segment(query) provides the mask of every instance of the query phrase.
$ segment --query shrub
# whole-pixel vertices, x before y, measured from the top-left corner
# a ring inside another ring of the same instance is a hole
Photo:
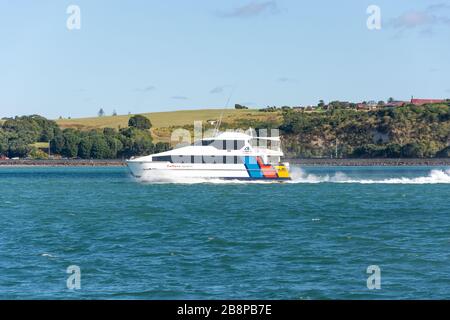
[[[137,115],[133,116],[129,119],[128,126],[142,130],[147,130],[151,128],[152,126],[151,122],[150,121],[147,117],[140,115]]]

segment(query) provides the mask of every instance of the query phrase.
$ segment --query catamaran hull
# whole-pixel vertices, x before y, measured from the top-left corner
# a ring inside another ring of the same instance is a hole
[[[178,164],[146,162],[137,162],[132,160],[127,162],[129,168],[132,175],[139,179],[149,181],[176,181],[182,179],[212,179],[235,180],[250,180],[273,181],[283,181],[290,180],[290,176],[284,176],[274,168],[269,172],[262,169],[250,168],[243,164],[210,165],[194,164],[184,165],[186,164]]]

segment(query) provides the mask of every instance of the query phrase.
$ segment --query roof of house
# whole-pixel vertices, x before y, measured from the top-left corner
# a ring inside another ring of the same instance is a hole
[[[418,105],[434,103],[439,103],[446,102],[446,100],[440,99],[413,99],[415,98],[411,99],[411,103],[414,104]]]
[[[403,101],[390,101],[392,102],[387,102],[386,105],[391,106],[402,106],[408,103],[409,102]]]

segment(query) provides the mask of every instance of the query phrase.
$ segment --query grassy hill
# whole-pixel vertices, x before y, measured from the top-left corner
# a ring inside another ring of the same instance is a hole
[[[261,121],[265,121],[269,119],[277,118],[281,119],[281,113],[268,113],[255,110],[219,109],[203,109],[201,110],[187,110],[168,112],[164,112],[144,113],[142,114],[150,119],[153,126],[152,131],[155,141],[168,141],[171,132],[170,128],[176,127],[193,126],[195,120],[204,122],[218,120],[223,112],[223,116],[222,123],[231,124],[244,120]],[[57,124],[63,129],[68,128],[72,128],[82,130],[100,129],[108,127],[113,128],[123,128],[128,126],[128,120],[133,115],[119,115],[115,116],[108,116],[87,118],[71,119],[64,119],[56,120]]]
[[[204,109],[202,110],[188,110],[168,112],[164,112],[144,113],[142,114],[150,119],[154,128],[161,128],[192,125],[194,121],[199,121],[218,120],[223,111],[223,121],[231,124],[234,120],[243,118],[264,118],[268,115],[257,110],[215,109]],[[84,130],[96,129],[108,127],[114,128],[127,127],[129,118],[133,115],[119,115],[117,116],[108,116],[87,118],[71,119],[62,119],[56,121],[61,128],[74,128]]]

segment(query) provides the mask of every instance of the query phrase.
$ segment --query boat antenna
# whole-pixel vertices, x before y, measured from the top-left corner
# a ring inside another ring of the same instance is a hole
[[[219,132],[219,130],[222,120],[224,111],[228,109],[229,103],[234,93],[236,86],[237,85],[233,85],[232,88],[232,89],[226,103],[225,107],[226,108],[222,110],[220,117],[217,123],[215,128],[215,132],[214,136],[217,136]]]

